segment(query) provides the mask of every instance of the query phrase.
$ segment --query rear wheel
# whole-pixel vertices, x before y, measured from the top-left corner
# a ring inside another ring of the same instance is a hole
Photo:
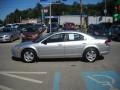
[[[27,63],[31,63],[35,61],[37,58],[36,52],[34,50],[30,49],[25,49],[24,51],[23,49],[22,56],[22,60]]]
[[[86,49],[83,55],[83,60],[87,61],[88,62],[93,62],[98,58],[99,54],[97,50],[98,49],[93,48],[90,48]]]

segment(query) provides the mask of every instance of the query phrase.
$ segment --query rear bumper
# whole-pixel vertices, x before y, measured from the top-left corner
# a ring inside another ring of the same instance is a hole
[[[101,55],[106,55],[110,53],[110,51],[105,51],[101,52]]]
[[[100,54],[101,55],[106,55],[110,53],[111,51],[111,50],[110,46],[106,46],[106,48],[103,48],[105,49],[101,51]]]

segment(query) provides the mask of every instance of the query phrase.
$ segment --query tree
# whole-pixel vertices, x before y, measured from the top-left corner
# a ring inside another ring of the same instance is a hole
[[[3,25],[3,21],[1,19],[0,21],[0,25]]]
[[[39,18],[41,16],[41,12],[42,6],[41,4],[37,3],[35,7],[34,9],[33,7],[34,18]]]
[[[38,18],[42,16],[41,9],[44,8],[40,3],[37,3],[35,7],[33,8],[31,8],[24,10],[21,11],[17,9],[13,12],[7,15],[4,21],[6,23],[15,23],[20,22],[21,17],[23,19],[34,18]],[[80,3],[76,2],[72,2],[74,3],[71,5],[64,4],[64,3],[60,1],[56,1],[55,3],[61,3],[59,4],[54,4],[53,2],[52,7],[52,15],[58,15],[56,16],[61,15],[80,15]],[[102,1],[96,4],[88,4],[84,5],[83,3],[83,14],[85,14],[93,16],[95,15],[100,16],[104,16],[105,14],[104,15],[105,4],[104,0],[102,0]],[[107,10],[107,14],[108,16],[112,16],[114,12],[114,8],[113,1],[115,0],[106,0],[107,2],[106,1],[107,8],[106,6]],[[49,11],[49,7],[51,6],[46,6],[46,8],[48,8]],[[45,15],[49,15],[50,10],[49,12]]]
[[[52,4],[52,15],[62,15],[65,10],[65,5],[64,4],[60,2],[55,2],[60,4]]]

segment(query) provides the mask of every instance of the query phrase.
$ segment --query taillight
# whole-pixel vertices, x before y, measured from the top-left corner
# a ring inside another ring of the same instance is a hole
[[[107,39],[105,42],[106,46],[107,44],[108,46],[111,41],[111,39]]]

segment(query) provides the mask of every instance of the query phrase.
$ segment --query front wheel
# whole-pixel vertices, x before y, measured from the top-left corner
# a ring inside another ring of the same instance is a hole
[[[34,50],[30,49],[25,49],[24,51],[23,49],[22,56],[22,60],[27,63],[31,63],[35,61],[37,58],[36,52]]]
[[[13,36],[10,37],[10,42],[13,42],[14,40]]]
[[[99,53],[98,52],[95,48],[89,48],[87,49],[86,49],[83,55],[83,59],[86,61],[90,62],[94,62],[98,57]]]

